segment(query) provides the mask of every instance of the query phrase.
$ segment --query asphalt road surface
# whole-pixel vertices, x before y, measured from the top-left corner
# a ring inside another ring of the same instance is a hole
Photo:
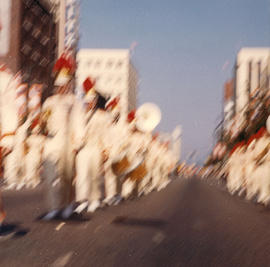
[[[94,266],[146,267],[157,266],[252,266],[256,267],[270,266],[270,210],[260,205],[249,203],[238,197],[231,196],[225,191],[214,185],[201,181],[197,177],[188,180],[178,179],[173,181],[167,188],[160,192],[154,192],[137,200],[123,202],[119,205],[102,209],[94,213],[89,221],[83,222],[54,222],[46,223],[34,220],[45,211],[42,189],[26,190],[15,192],[4,192],[4,200],[8,215],[8,222],[17,226],[15,234],[0,238],[0,267],[25,266]]]

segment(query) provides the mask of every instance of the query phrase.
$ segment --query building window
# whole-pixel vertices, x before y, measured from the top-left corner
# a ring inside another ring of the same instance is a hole
[[[24,4],[29,8],[32,4],[33,0],[24,0]]]
[[[21,49],[21,51],[24,55],[28,55],[30,53],[31,49],[32,49],[30,45],[26,44],[25,43]]]
[[[41,13],[41,8],[40,7],[36,5],[37,6],[33,6],[31,9],[32,13],[36,15],[37,16],[39,16]]]
[[[112,77],[110,75],[106,80],[106,84],[110,84],[112,80]]]
[[[49,61],[44,57],[43,57],[39,64],[40,66],[45,67],[48,65]]]
[[[123,61],[118,61],[116,66],[119,70],[120,67],[121,69],[123,65]]]
[[[119,77],[115,79],[115,84],[117,85],[121,84],[122,80],[122,79],[123,78]]]
[[[42,24],[47,24],[49,21],[49,16],[45,14],[43,16],[42,14],[41,21],[44,23]]]
[[[31,55],[31,59],[36,62],[40,57],[40,53],[37,51],[36,51]]]
[[[91,60],[88,60],[86,63],[86,67],[89,68],[90,68],[92,63]]]
[[[107,67],[109,69],[111,69],[113,64],[113,61],[112,60],[108,60],[106,68]]]
[[[23,23],[23,28],[27,31],[29,31],[31,28],[33,24],[32,23],[29,19],[25,19]]]
[[[98,68],[101,66],[101,60],[97,60],[95,64],[95,67]]]
[[[22,77],[23,81],[27,81],[30,77],[30,73],[26,71],[27,72],[24,72]]]
[[[68,6],[66,10],[66,16],[67,20],[70,20],[75,18],[76,11],[74,6]]]
[[[43,36],[40,41],[40,43],[44,46],[46,46],[49,41],[49,37],[47,36]]]
[[[38,39],[41,34],[41,32],[40,28],[35,28],[32,33],[32,36],[36,39]]]

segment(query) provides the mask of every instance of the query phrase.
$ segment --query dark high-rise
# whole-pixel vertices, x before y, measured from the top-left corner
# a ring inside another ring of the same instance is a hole
[[[53,65],[56,59],[57,51],[57,27],[51,5],[47,0],[11,0],[11,3],[8,14],[6,14],[5,20],[8,20],[9,28],[9,32],[3,38],[7,38],[8,48],[5,54],[0,54],[0,62],[6,63],[6,64],[14,73],[21,71],[23,75],[23,81],[29,83],[29,85],[36,83],[41,83],[44,85],[43,90],[43,99],[50,95],[53,83],[52,74]],[[3,23],[3,27],[5,27],[6,23]]]

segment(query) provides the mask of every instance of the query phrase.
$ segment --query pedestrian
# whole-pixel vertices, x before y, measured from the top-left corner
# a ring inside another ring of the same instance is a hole
[[[18,182],[18,174],[19,164],[17,156],[18,148],[15,152],[16,132],[19,126],[18,106],[16,102],[16,92],[17,88],[21,85],[21,77],[20,72],[14,76],[8,69],[4,67],[0,68],[0,111],[1,133],[1,138],[0,140],[2,149],[5,150],[2,160],[4,168],[4,178],[10,187],[15,187]]]

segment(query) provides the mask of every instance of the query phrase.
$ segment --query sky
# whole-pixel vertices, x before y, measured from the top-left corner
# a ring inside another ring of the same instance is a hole
[[[222,108],[223,86],[226,80],[232,76],[232,71],[237,52],[243,47],[270,47],[270,0],[167,0],[81,0],[80,15],[80,48],[129,48],[135,41],[137,44],[132,55],[132,60],[138,72],[139,77],[138,96],[138,105],[147,102],[155,102],[162,110],[162,121],[158,127],[159,131],[171,132],[177,124],[182,126],[182,159],[186,159],[192,151],[197,150],[197,161],[204,160],[214,143],[213,132],[222,117]]]

